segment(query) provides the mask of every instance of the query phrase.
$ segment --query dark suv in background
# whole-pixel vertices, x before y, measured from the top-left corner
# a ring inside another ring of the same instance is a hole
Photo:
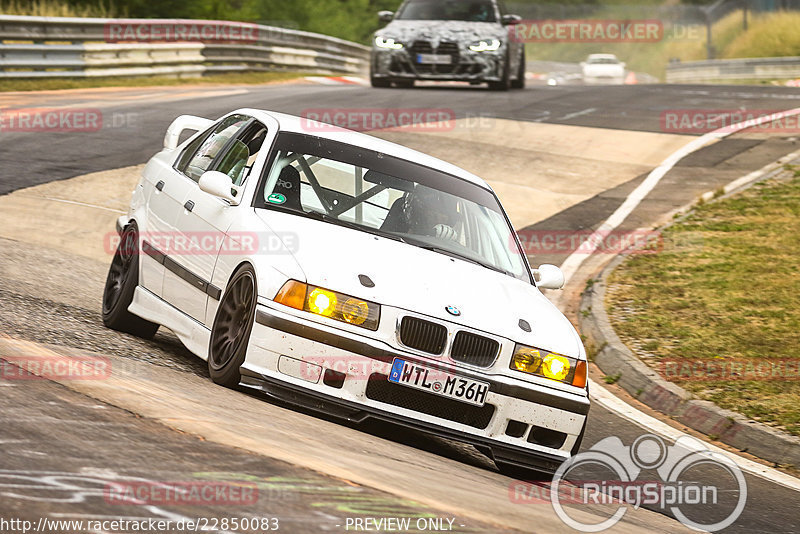
[[[525,44],[511,38],[507,27],[520,23],[520,16],[507,13],[500,0],[406,0],[396,13],[385,11],[379,13],[380,20],[389,24],[375,34],[372,44],[370,76],[373,87],[389,87],[393,84],[400,87],[412,87],[415,80],[462,81],[476,84],[487,83],[492,90],[507,90],[511,88],[523,88],[525,83]]]

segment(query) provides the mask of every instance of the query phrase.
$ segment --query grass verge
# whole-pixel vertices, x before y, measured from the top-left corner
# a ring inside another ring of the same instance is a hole
[[[311,74],[296,72],[262,72],[260,73],[231,73],[210,75],[201,77],[187,77],[183,78],[169,77],[137,77],[133,78],[115,77],[81,78],[46,79],[0,79],[0,92],[17,91],[30,91],[97,88],[104,87],[132,87],[203,84],[257,84],[272,83],[300,78]]]
[[[787,166],[781,175],[732,197],[700,206],[687,217],[664,231],[665,248],[659,254],[643,254],[632,256],[611,274],[606,303],[613,326],[623,341],[647,363],[663,372],[668,362],[674,362],[682,369],[702,370],[691,377],[682,373],[667,377],[698,397],[800,436],[800,384],[797,365],[800,360],[800,199],[800,166]],[[794,361],[794,381],[789,365],[783,374],[757,380],[724,380],[706,371],[710,362],[719,370],[735,361],[758,368],[759,364],[774,366],[782,360]]]

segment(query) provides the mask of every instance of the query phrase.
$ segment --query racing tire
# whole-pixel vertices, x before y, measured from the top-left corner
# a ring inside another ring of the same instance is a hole
[[[524,89],[526,84],[526,56],[524,50],[523,51],[520,58],[520,63],[518,69],[517,78],[511,82],[511,89]]]
[[[381,78],[376,78],[372,76],[370,78],[371,87],[376,88],[391,88],[391,83],[389,80]]]
[[[496,82],[492,81],[488,83],[489,89],[493,91],[507,91],[511,88],[510,71],[510,63],[508,54],[506,54],[503,67],[503,74],[501,80]]]
[[[370,83],[373,88],[391,88],[391,80],[384,78],[379,78],[375,77],[374,72],[375,68],[371,61],[370,70]]]
[[[144,339],[152,339],[160,326],[145,320],[129,312],[128,308],[132,302],[134,293],[139,281],[139,236],[137,224],[133,222],[122,231],[120,242],[115,252],[107,277],[104,289],[102,304],[102,318],[105,326],[118,331],[128,333]]]
[[[244,362],[255,316],[257,297],[257,289],[255,273],[251,265],[245,264],[234,273],[219,304],[214,321],[209,342],[208,367],[211,379],[217,384],[230,388],[236,388],[241,380],[240,367]]]

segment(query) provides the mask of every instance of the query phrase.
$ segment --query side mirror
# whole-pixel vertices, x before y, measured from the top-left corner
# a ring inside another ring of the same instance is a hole
[[[380,22],[384,23],[388,23],[392,21],[394,17],[394,12],[390,11],[379,11],[378,15]]]
[[[544,264],[533,270],[534,277],[537,287],[547,289],[562,289],[565,283],[565,278],[563,273],[559,267],[549,264]]]
[[[507,26],[511,26],[519,24],[522,22],[522,18],[520,16],[512,14],[502,16],[501,21],[502,25]]]
[[[233,192],[234,188],[231,178],[227,175],[218,171],[207,171],[200,177],[199,184],[200,189],[205,192],[233,203],[239,203]]]

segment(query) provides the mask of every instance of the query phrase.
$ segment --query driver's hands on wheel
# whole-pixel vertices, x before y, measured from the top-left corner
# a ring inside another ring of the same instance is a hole
[[[454,241],[458,238],[456,232],[451,226],[444,224],[439,223],[435,225],[433,229],[435,237],[445,240],[450,240]]]

